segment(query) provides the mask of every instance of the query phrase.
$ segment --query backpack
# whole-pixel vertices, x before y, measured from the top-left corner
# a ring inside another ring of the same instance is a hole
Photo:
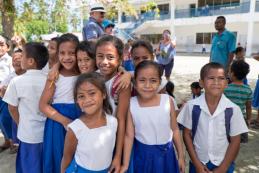
[[[199,105],[195,105],[193,106],[192,115],[192,139],[193,141],[197,130],[198,123],[201,111],[200,107]],[[228,142],[230,143],[230,123],[233,113],[233,108],[226,108],[225,111],[225,122],[226,134]]]

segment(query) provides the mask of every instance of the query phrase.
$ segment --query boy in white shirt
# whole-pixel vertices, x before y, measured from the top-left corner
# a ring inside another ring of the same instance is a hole
[[[216,63],[209,63],[202,67],[200,74],[200,85],[205,89],[205,93],[193,100],[188,101],[180,113],[177,119],[179,123],[185,127],[183,134],[184,141],[191,160],[189,173],[209,173],[211,172],[216,173],[230,173],[234,172],[234,161],[238,153],[240,145],[240,134],[248,132],[248,130],[241,111],[239,107],[226,98],[223,93],[225,88],[227,87],[227,82],[223,65]]]
[[[16,173],[42,173],[42,156],[43,136],[46,117],[39,111],[39,101],[40,97],[45,85],[46,79],[46,75],[40,70],[45,66],[47,62],[49,57],[47,48],[43,44],[37,43],[28,43],[24,46],[23,53],[21,64],[22,68],[27,71],[25,73],[12,79],[8,86],[5,94],[3,100],[8,103],[9,110],[11,115],[14,120],[18,125],[18,129],[17,136],[20,141],[20,143],[16,160]]]

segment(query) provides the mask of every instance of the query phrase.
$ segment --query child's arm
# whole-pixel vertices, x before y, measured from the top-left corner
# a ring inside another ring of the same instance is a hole
[[[178,155],[178,159],[180,171],[182,173],[186,172],[185,171],[185,164],[183,150],[181,140],[180,134],[178,126],[176,119],[176,115],[174,105],[172,100],[170,97],[169,101],[170,99],[171,115],[171,128],[173,132],[173,140],[175,144],[177,151]]]
[[[69,128],[66,135],[64,147],[63,157],[61,163],[61,173],[65,173],[65,172],[67,168],[71,162],[73,158],[74,154],[76,150],[77,144],[77,139],[75,135],[71,129]]]
[[[251,100],[250,100],[246,102],[246,113],[247,119],[246,119],[248,126],[250,126],[252,111],[252,105]]]
[[[234,161],[238,154],[240,146],[240,135],[236,135],[238,136],[234,136],[230,138],[230,143],[227,149],[224,160],[222,162],[219,166],[219,167],[213,170],[213,173],[220,173],[227,172],[228,169],[232,162]]]
[[[115,88],[117,87],[116,92],[120,92],[118,91],[128,88],[130,86],[132,77],[131,73],[130,73],[126,71],[122,68],[119,70],[122,70],[118,73],[121,73],[120,77],[116,80],[115,81],[112,87]]]
[[[134,130],[134,126],[131,113],[128,111],[126,126],[126,131],[124,140],[123,157],[123,164],[120,170],[120,173],[123,173],[127,171],[129,166],[130,158],[133,144],[135,131]]]
[[[19,124],[19,117],[18,106],[13,106],[9,104],[8,103],[8,108],[11,116],[17,125]]]
[[[118,109],[113,111],[117,111],[116,114],[116,115],[118,122],[118,127],[116,139],[116,146],[115,155],[113,161],[112,160],[111,170],[115,170],[115,172],[118,172],[120,168],[121,162],[122,152],[124,140],[125,130],[125,125],[127,113],[129,105],[130,95],[131,97],[131,91],[129,87],[127,89],[123,90],[119,93],[119,100],[117,108]]]
[[[186,146],[186,148],[190,157],[191,160],[194,166],[195,166],[196,172],[203,173],[209,173],[209,171],[207,167],[201,163],[197,156],[195,151],[194,148],[191,132],[191,130],[187,128],[184,128],[183,135],[184,142]]]
[[[50,105],[52,99],[55,91],[55,86],[54,81],[47,80],[45,86],[45,87],[42,94],[40,99],[39,106],[40,111],[46,115],[47,117],[60,123],[66,128],[67,124],[71,122],[72,121],[68,118],[67,118],[61,114],[57,111],[51,106]]]

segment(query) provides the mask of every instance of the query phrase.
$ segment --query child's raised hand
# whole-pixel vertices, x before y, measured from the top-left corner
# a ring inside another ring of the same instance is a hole
[[[118,93],[120,93],[118,92],[129,87],[131,83],[131,74],[128,72],[123,72],[123,74],[118,77],[114,82],[112,87],[117,89],[116,90],[115,92]]]
[[[181,173],[185,173],[185,162],[184,158],[179,158],[178,161],[180,172]]]
[[[54,65],[53,66],[49,72],[48,75],[48,80],[52,81],[56,81],[58,79],[59,73],[60,63],[57,63]]]

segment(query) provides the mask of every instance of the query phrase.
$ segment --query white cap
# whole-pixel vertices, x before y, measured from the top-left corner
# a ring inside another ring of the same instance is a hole
[[[99,3],[94,3],[96,4],[91,5],[91,9],[90,12],[106,12],[106,10],[105,10],[103,5]]]

